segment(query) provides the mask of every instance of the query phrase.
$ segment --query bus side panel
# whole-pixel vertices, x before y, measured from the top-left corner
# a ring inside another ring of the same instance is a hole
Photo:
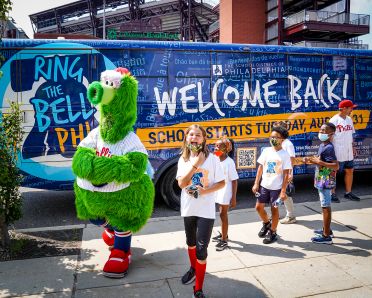
[[[25,117],[24,122],[25,135],[19,167],[25,174],[25,186],[44,188],[70,188],[75,177],[71,171],[71,158],[78,144],[97,124],[98,114],[86,99],[86,89],[89,83],[98,79],[102,71],[119,67],[127,67],[139,82],[137,133],[148,150],[150,160],[158,175],[178,157],[186,128],[196,121],[207,129],[208,144],[212,144],[224,134],[235,142],[234,158],[240,178],[255,177],[257,166],[256,161],[263,148],[269,146],[268,139],[273,123],[277,121],[286,121],[298,156],[316,155],[320,144],[317,135],[320,126],[338,112],[338,102],[344,98],[352,99],[358,106],[352,116],[356,131],[355,144],[356,152],[355,163],[357,169],[371,168],[372,127],[370,112],[372,108],[372,57],[358,57],[357,52],[350,51],[343,56],[332,54],[332,50],[299,52],[294,48],[265,47],[262,51],[246,48],[237,51],[234,45],[225,45],[223,50],[213,51],[204,46],[175,43],[143,43],[139,46],[126,41],[119,46],[102,42],[82,43],[68,41],[48,43],[37,41],[35,47],[3,50],[7,59],[2,67],[5,74],[0,85],[1,109],[7,108],[5,99],[18,100],[22,105]],[[299,166],[294,169],[296,174],[313,173],[313,166]]]

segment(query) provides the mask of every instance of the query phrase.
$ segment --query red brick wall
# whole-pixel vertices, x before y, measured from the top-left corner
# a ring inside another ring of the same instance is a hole
[[[220,43],[240,43],[263,44],[265,40],[265,25],[266,17],[265,13],[266,7],[266,0],[220,0]]]

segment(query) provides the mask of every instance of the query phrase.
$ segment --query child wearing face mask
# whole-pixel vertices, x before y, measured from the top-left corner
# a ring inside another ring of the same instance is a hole
[[[288,177],[289,173],[292,168],[290,156],[281,146],[283,140],[288,138],[288,132],[284,127],[278,126],[277,127],[273,127],[270,136],[270,141],[271,147],[263,150],[257,161],[259,165],[256,176],[255,182],[252,188],[252,192],[256,195],[257,199],[256,206],[255,208],[263,223],[262,227],[258,234],[259,238],[263,238],[263,244],[269,244],[277,240],[277,227],[279,219],[279,209],[275,202],[279,199],[283,201],[286,200],[286,190],[288,182]],[[266,211],[265,210],[265,204],[270,204],[272,217],[271,216],[271,222]]]
[[[339,167],[339,164],[336,157],[334,147],[331,141],[336,130],[336,126],[333,123],[329,122],[321,126],[318,136],[321,142],[317,157],[304,157],[304,162],[317,165],[315,172],[314,187],[318,189],[319,196],[322,209],[323,219],[323,228],[319,230],[315,230],[314,232],[316,236],[311,239],[313,243],[322,244],[332,244],[333,233],[330,227],[331,221],[331,211],[332,189],[336,187],[336,173]]]
[[[239,177],[237,173],[235,164],[232,158],[227,155],[232,151],[232,143],[227,137],[223,137],[216,142],[214,150],[214,154],[219,158],[224,171],[225,181],[225,187],[217,192],[216,202],[219,206],[220,217],[221,221],[221,231],[217,236],[212,238],[212,240],[218,242],[216,245],[216,250],[221,251],[228,247],[228,209],[236,207],[236,198],[238,181]]]
[[[181,280],[183,284],[191,284],[195,279],[194,293],[194,297],[201,298],[205,297],[202,290],[206,269],[207,250],[211,236],[215,218],[215,198],[218,190],[223,188],[225,184],[225,179],[220,161],[217,157],[209,152],[206,143],[206,130],[199,125],[195,124],[187,128],[181,151],[181,156],[178,163],[178,168],[176,176],[179,185],[181,189],[181,215],[184,219],[184,223],[190,263],[190,268],[184,275]]]

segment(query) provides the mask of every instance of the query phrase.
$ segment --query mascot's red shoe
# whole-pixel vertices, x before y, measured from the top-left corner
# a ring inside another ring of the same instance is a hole
[[[115,235],[113,230],[105,229],[102,234],[102,238],[106,245],[111,246],[115,245],[114,244],[114,239]]]
[[[122,278],[126,276],[130,261],[131,254],[130,251],[126,254],[124,251],[117,249],[112,249],[108,260],[105,265],[103,269],[103,275],[110,278]]]

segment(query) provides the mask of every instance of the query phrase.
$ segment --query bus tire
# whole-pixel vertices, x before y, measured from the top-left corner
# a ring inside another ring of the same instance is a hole
[[[162,177],[161,181],[160,182],[160,190],[161,196],[162,196],[165,203],[171,208],[178,211],[180,210],[180,198],[181,190],[178,185],[178,181],[176,180],[177,166],[178,165],[175,165],[170,167]]]

